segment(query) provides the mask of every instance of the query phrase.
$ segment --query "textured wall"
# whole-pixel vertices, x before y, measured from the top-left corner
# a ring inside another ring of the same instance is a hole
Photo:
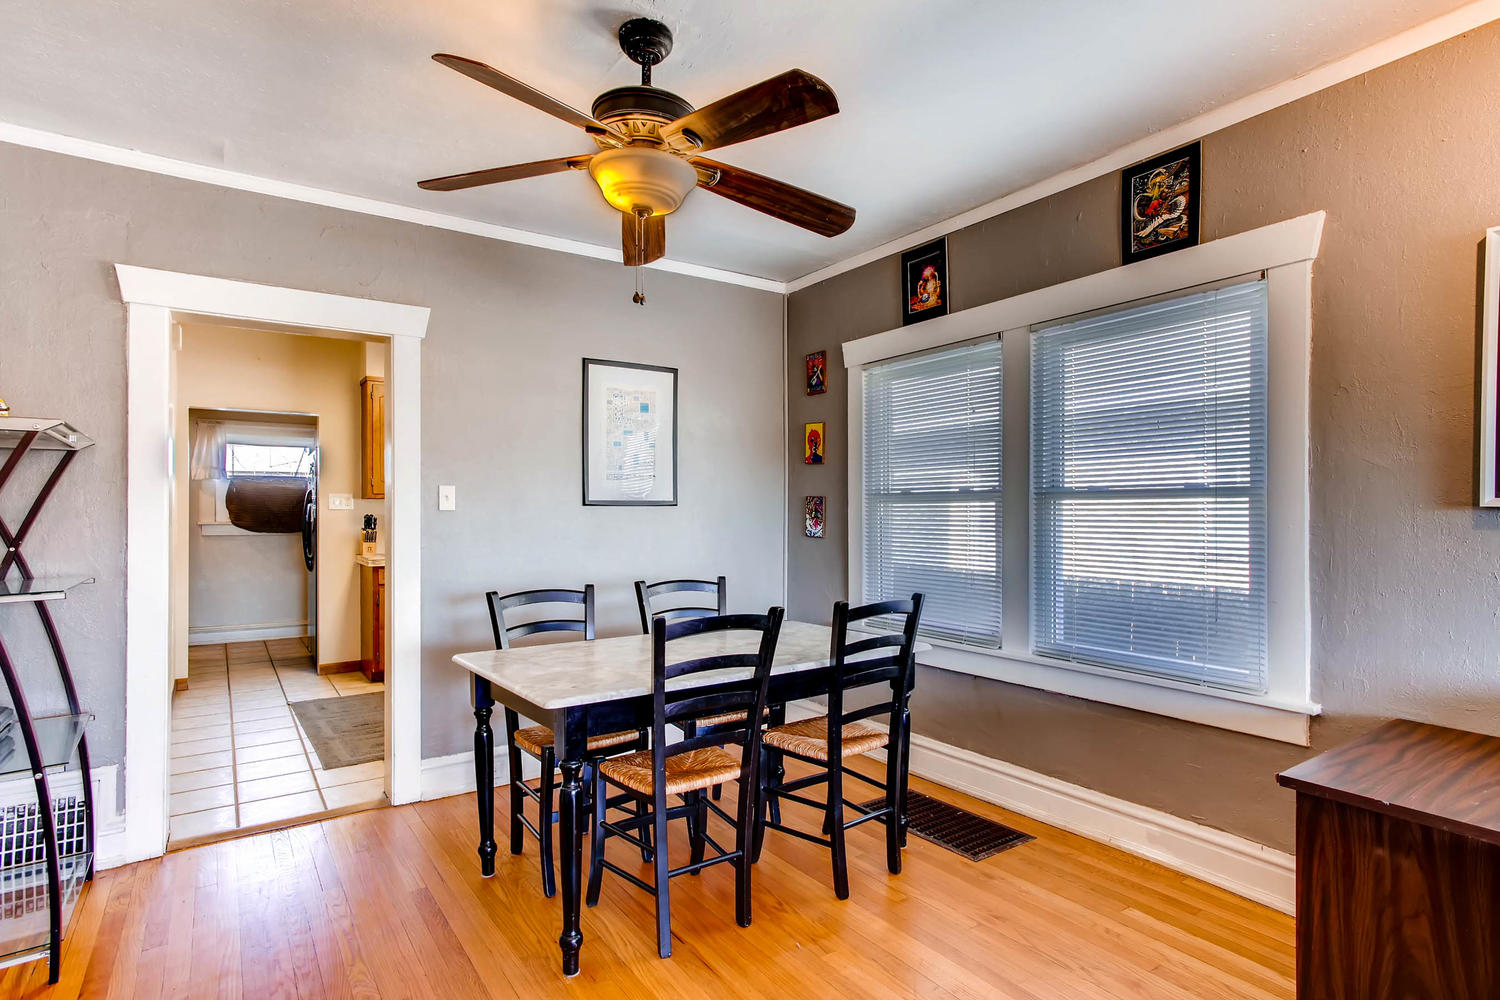
[[[600,586],[601,632],[614,635],[636,627],[630,584],[637,576],[728,574],[735,608],[763,608],[783,598],[781,296],[652,271],[648,308],[631,305],[631,273],[618,265],[240,192],[0,144],[0,393],[21,413],[56,414],[70,419],[100,442],[79,463],[34,538],[40,567],[91,571],[99,582],[64,601],[57,615],[77,660],[82,695],[99,716],[94,744],[99,763],[118,761],[123,747],[125,383],[124,314],[111,265],[118,262],[431,306],[430,330],[422,349],[424,751],[428,756],[463,750],[473,733],[465,686],[451,653],[491,643],[482,591],[591,581]],[[579,398],[583,355],[680,367],[680,506],[673,508],[583,508],[580,504]],[[436,511],[437,484],[457,484],[458,510]]]
[[[1500,25],[1492,25],[1204,138],[1203,238],[1212,239],[1322,209],[1329,218],[1315,272],[1311,385],[1313,646],[1314,692],[1326,714],[1314,722],[1312,750],[937,670],[923,670],[916,702],[916,729],[939,739],[1290,850],[1293,798],[1274,784],[1275,771],[1393,715],[1500,734],[1500,641],[1496,641],[1500,513],[1473,507],[1479,246],[1486,228],[1500,223],[1500,141],[1493,124],[1500,119]],[[899,326],[899,259],[892,256],[793,294],[788,302],[792,501],[817,492],[829,496],[829,538],[811,541],[793,529],[789,543],[789,613],[826,620],[831,602],[845,593],[846,398],[839,343]],[[963,309],[1118,265],[1117,176],[1111,174],[949,235],[953,309]],[[796,447],[803,421],[828,420],[830,464],[821,470],[802,466]],[[802,355],[826,348],[835,367],[827,396],[802,396]]]

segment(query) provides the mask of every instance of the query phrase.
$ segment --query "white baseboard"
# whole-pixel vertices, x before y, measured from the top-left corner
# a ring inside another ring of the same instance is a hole
[[[911,773],[1065,830],[1124,850],[1286,913],[1295,912],[1295,856],[1213,828],[916,734],[911,737]]]
[[[476,787],[473,752],[469,751],[422,760],[420,799],[424,801],[473,792]],[[497,741],[495,768],[495,785],[498,787],[509,783],[508,761],[502,745],[504,734],[502,730]],[[539,776],[539,762],[523,754],[523,776],[527,781]]]
[[[189,628],[189,646],[299,637],[309,634],[308,622],[304,621],[290,622],[259,623],[240,625],[198,626]]]

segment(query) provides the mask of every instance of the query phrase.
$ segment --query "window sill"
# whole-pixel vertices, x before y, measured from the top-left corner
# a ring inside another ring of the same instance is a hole
[[[1204,689],[1157,678],[1129,676],[1082,664],[1029,654],[964,647],[938,639],[923,639],[933,647],[917,657],[920,665],[962,673],[1111,705],[1119,706],[1302,746],[1310,745],[1310,718],[1322,713],[1318,703]]]
[[[262,533],[248,531],[226,522],[203,522],[199,524],[200,531],[203,536],[233,536],[254,537]]]

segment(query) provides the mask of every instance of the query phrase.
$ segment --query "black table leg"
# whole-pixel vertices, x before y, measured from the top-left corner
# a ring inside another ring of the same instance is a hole
[[[481,861],[481,873],[485,878],[494,876],[497,844],[494,838],[494,740],[490,720],[494,704],[489,681],[475,676],[473,688],[474,715],[476,720],[474,743],[476,785],[480,839],[477,851]]]
[[[581,901],[582,834],[586,793],[581,782],[582,760],[571,756],[561,762],[562,782],[560,793],[560,834],[559,855],[563,912],[563,929],[559,939],[562,952],[563,975],[574,976],[579,972],[579,954],[583,938],[580,927]],[[564,748],[565,753],[573,753],[570,749]]]

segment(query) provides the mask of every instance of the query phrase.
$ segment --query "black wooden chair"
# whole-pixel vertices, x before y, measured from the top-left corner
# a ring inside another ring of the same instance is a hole
[[[507,708],[504,713],[510,780],[509,810],[511,854],[522,854],[524,827],[538,839],[544,894],[548,897],[555,895],[555,883],[552,830],[557,818],[555,803],[557,766],[552,729],[542,725],[521,728],[517,711]],[[497,649],[510,649],[512,641],[529,635],[550,632],[581,632],[585,641],[595,639],[595,592],[592,583],[579,590],[531,590],[502,596],[493,590],[486,594]],[[609,754],[643,749],[646,745],[643,729],[592,736],[587,743],[588,767]],[[582,605],[582,618],[538,618],[510,625],[506,613],[533,605]],[[540,761],[542,773],[536,789],[522,780],[522,752]],[[534,824],[522,809],[527,796],[537,803],[538,821]]]
[[[643,634],[650,634],[652,618],[660,616],[669,620],[727,614],[727,578],[721,575],[715,580],[679,579],[648,584],[644,581],[635,581],[635,587]],[[708,598],[689,597],[685,599],[695,603],[683,604],[672,595],[710,593],[715,595],[712,604],[707,604]]]
[[[670,622],[663,617],[653,619],[653,716],[650,749],[604,760],[596,768],[592,798],[594,813],[587,904],[596,905],[605,868],[655,896],[659,955],[664,958],[671,956],[669,879],[727,861],[736,867],[736,917],[741,927],[751,924],[751,868],[749,849],[756,815],[761,726],[746,726],[743,721],[763,715],[769,678],[784,611],[776,606],[763,615],[729,615],[691,618]],[[757,652],[720,653],[667,663],[667,646],[673,641],[728,631],[759,632]],[[605,847],[612,838],[622,838],[645,851],[654,843],[654,880],[650,883],[606,859]],[[679,725],[707,713],[732,713],[743,720],[737,730],[687,736],[675,743],[668,743],[667,725]],[[687,818],[692,853],[688,865],[671,869],[668,857],[668,822],[677,818]],[[702,687],[668,687],[668,681],[707,671],[753,668],[751,677]],[[617,803],[608,797],[608,785],[651,807],[649,813],[610,821],[606,810]],[[733,818],[708,799],[705,790],[739,780],[738,812]],[[735,847],[727,850],[706,832],[710,809],[736,829]],[[654,835],[650,841],[634,833],[649,828]],[[682,796],[682,804],[668,807],[669,796]],[[737,744],[738,755],[724,748]],[[708,846],[717,853],[705,859]]]
[[[767,729],[762,741],[768,753],[777,752],[820,768],[815,774],[788,781],[768,773],[762,784],[752,856],[758,860],[766,828],[773,829],[831,848],[835,893],[840,900],[849,896],[845,834],[848,829],[874,819],[886,824],[888,870],[894,875],[901,871],[900,848],[904,846],[908,766],[905,743],[890,746],[883,783],[846,766],[844,760],[889,746],[892,734],[905,734],[908,725],[907,704],[914,673],[913,651],[924,599],[918,592],[910,600],[881,602],[851,609],[846,602],[835,603],[830,657],[833,669],[828,696],[828,714]],[[769,808],[779,797],[819,809],[824,813],[823,838],[783,824]],[[867,810],[843,797],[846,775],[884,791],[885,805]],[[849,624],[876,617],[902,619],[899,632],[848,640]],[[847,690],[879,684],[889,685],[890,697],[847,712],[844,703]],[[796,793],[823,782],[828,785],[826,801],[819,802]],[[884,732],[862,721],[886,715],[889,729]],[[845,806],[862,814],[845,822]]]
[[[643,633],[650,634],[651,620],[658,615],[669,620],[727,614],[727,578],[721,574],[714,580],[680,579],[648,584],[644,581],[635,581],[635,588]],[[697,731],[744,722],[744,718],[733,712],[716,714],[684,722],[685,730],[691,736]],[[708,598],[677,598],[676,594],[714,593],[713,605],[707,604]],[[722,790],[720,786],[713,789],[713,796],[716,801],[720,799]],[[682,603],[684,599],[692,603]]]

